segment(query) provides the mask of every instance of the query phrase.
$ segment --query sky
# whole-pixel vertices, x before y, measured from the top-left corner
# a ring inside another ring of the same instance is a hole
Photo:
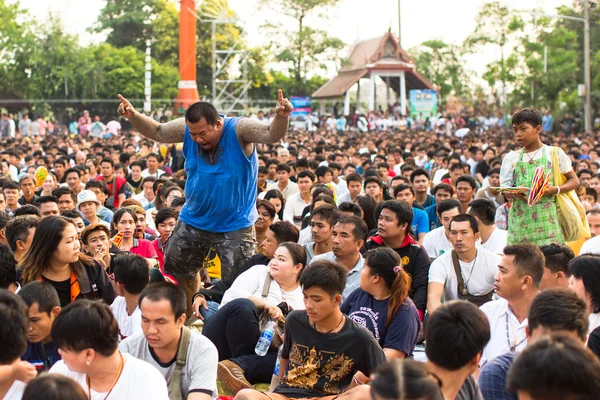
[[[406,50],[427,40],[442,39],[447,42],[459,44],[475,29],[475,16],[486,0],[460,0],[456,1],[440,0],[400,0],[402,9],[402,45]],[[356,41],[381,36],[391,27],[393,33],[398,34],[398,0],[340,0],[338,6],[332,8],[328,13],[329,21],[314,19],[308,23],[324,29],[331,35],[338,37],[349,45]],[[36,19],[44,20],[50,12],[58,13],[62,18],[68,32],[78,34],[84,44],[101,41],[103,36],[88,34],[87,29],[94,24],[106,0],[20,0],[22,5],[30,11]],[[251,47],[266,44],[266,37],[259,27],[266,22],[279,19],[278,13],[269,9],[258,9],[259,0],[229,0],[230,7],[235,11],[248,34],[247,39]],[[516,10],[542,10],[553,14],[558,5],[572,4],[572,0],[501,0],[502,3]],[[482,71],[485,65],[496,57],[493,51],[489,50],[468,59],[473,70]]]

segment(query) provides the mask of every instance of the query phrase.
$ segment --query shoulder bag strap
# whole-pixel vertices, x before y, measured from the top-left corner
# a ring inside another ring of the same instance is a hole
[[[261,295],[263,298],[267,298],[269,293],[270,287],[272,280],[270,273],[268,273],[265,279],[262,292]]]
[[[457,283],[458,289],[457,294],[459,298],[461,297],[463,289],[464,289],[464,282],[461,270],[460,265],[457,254],[455,250],[452,250],[451,254],[452,256],[452,260],[454,268],[457,278]]]
[[[181,382],[182,370],[186,363],[186,362],[191,334],[191,330],[187,327],[183,326],[179,345],[176,358],[176,364],[168,383],[168,395],[170,400],[182,400]]]

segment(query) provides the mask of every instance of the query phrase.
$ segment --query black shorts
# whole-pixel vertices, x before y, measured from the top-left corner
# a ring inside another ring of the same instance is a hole
[[[247,260],[256,253],[256,244],[254,227],[252,226],[235,231],[223,233],[210,232],[201,230],[182,222],[178,221],[171,236],[166,242],[164,251],[165,259],[165,272],[179,278],[188,278],[193,276],[203,267],[205,257],[213,247],[220,257],[222,278],[231,276]]]

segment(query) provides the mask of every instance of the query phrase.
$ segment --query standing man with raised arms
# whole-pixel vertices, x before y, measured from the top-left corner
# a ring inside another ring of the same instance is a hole
[[[165,248],[165,272],[174,275],[187,294],[187,310],[191,312],[191,301],[193,294],[199,290],[199,279],[198,272],[208,251],[214,247],[220,256],[223,277],[227,277],[255,253],[255,237],[253,226],[257,218],[255,203],[257,195],[258,161],[255,143],[275,143],[281,140],[286,133],[289,125],[289,117],[294,107],[279,89],[275,117],[270,124],[247,118],[231,118],[220,115],[214,106],[205,102],[198,102],[190,106],[184,117],[162,124],[136,111],[128,100],[119,94],[120,103],[118,110],[120,115],[130,120],[135,129],[143,135],[158,142],[165,143],[184,142],[183,151],[186,159],[185,168],[188,177],[185,190],[186,202],[172,235]]]

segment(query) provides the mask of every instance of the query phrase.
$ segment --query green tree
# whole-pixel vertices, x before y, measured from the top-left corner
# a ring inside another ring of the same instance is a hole
[[[449,95],[461,96],[469,92],[469,80],[471,73],[464,68],[466,64],[462,54],[462,50],[456,45],[448,44],[441,40],[429,40],[416,47],[409,50],[409,53],[415,64],[418,70],[423,71],[432,84],[438,87],[439,95],[443,105],[444,98]]]
[[[497,74],[494,74],[494,78],[499,80],[503,88],[502,92],[505,97],[506,93],[506,83],[508,79],[509,70],[506,61],[506,46],[512,39],[511,35],[523,25],[522,19],[518,16],[511,12],[511,10],[496,0],[491,2],[485,3],[479,12],[476,17],[476,26],[474,30],[464,42],[464,46],[467,51],[474,52],[484,46],[492,45],[496,47],[500,54],[500,59],[497,66]]]
[[[288,28],[289,24],[283,22],[270,24],[265,26],[274,36],[273,48],[276,53],[276,60],[289,65],[288,71],[295,81],[294,92],[298,94],[310,94],[305,84],[309,73],[326,69],[326,63],[331,61],[340,62],[339,52],[345,46],[342,40],[329,36],[325,30],[314,28],[307,25],[307,18],[325,10],[329,7],[336,5],[340,0],[261,0],[261,5],[274,9],[292,19],[295,25],[293,29]],[[290,38],[287,43],[284,38]]]
[[[33,46],[33,37],[31,32],[30,25],[21,22],[29,19],[28,12],[21,7],[19,1],[14,1],[0,0],[0,91],[16,90],[17,92],[22,93],[22,88],[27,78],[24,73],[20,70],[19,61],[26,57],[29,51]]]

